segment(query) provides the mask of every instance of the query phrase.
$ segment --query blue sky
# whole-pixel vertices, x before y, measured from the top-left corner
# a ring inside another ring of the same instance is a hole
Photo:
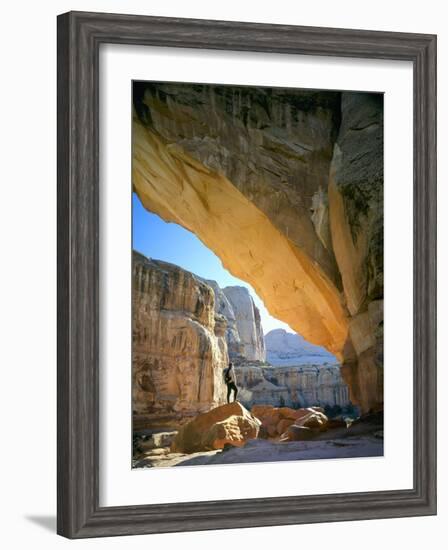
[[[221,260],[192,233],[175,223],[166,223],[158,216],[145,210],[135,192],[133,198],[133,248],[148,257],[165,261],[175,264],[204,278],[216,280],[220,287],[237,285],[247,287],[260,311],[264,333],[276,328],[283,328],[289,332],[293,332],[287,324],[272,317],[267,310],[262,301],[249,284],[235,277],[222,266]]]

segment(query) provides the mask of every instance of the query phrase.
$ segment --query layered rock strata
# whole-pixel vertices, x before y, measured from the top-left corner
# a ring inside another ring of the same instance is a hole
[[[228,362],[227,345],[225,335],[227,323],[223,316],[217,317],[214,308],[214,293],[212,289],[187,271],[168,263],[148,259],[135,252],[133,258],[133,395],[134,427],[176,426],[201,412],[225,402],[225,390],[222,372]]]
[[[328,190],[330,223],[333,247],[342,280],[349,321],[349,335],[344,350],[344,374],[350,386],[354,400],[362,404],[365,410],[380,408],[383,398],[383,97],[379,94],[343,93],[341,100],[341,123],[331,162]]]
[[[226,336],[227,340],[229,357],[233,362],[254,361],[264,362],[266,358],[265,342],[261,319],[259,310],[255,304],[247,288],[240,286],[229,286],[221,289],[216,281],[203,279],[205,283],[212,287],[215,295],[215,310],[217,314],[226,317],[227,323]]]
[[[223,288],[223,292],[232,306],[235,317],[236,325],[242,347],[241,354],[244,359],[250,361],[265,361],[266,357],[265,343],[259,310],[256,306],[247,288],[240,286],[231,286]]]
[[[382,261],[383,117],[381,94],[321,92],[300,90],[152,83],[137,83],[134,88],[133,185],[144,206],[168,221],[174,221],[192,231],[219,256],[230,272],[251,284],[274,316],[283,320],[312,343],[325,347],[344,361],[344,375],[350,387],[352,400],[359,403],[364,411],[382,406],[382,318],[378,322],[383,296],[383,268]]]
[[[344,407],[350,404],[349,386],[343,380],[340,367],[336,365],[316,366],[310,365],[283,367],[262,366],[246,364],[245,366],[236,366],[235,371],[239,389],[238,399],[246,406],[250,408],[254,405],[271,405],[275,407],[285,407],[336,406]]]
[[[144,207],[161,216],[164,220],[178,223],[198,236],[222,261],[224,266],[237,277],[250,283],[274,316],[283,320],[305,337],[336,352],[341,350],[347,338],[348,326],[343,304],[340,299],[340,280],[332,252],[327,250],[315,233],[309,210],[312,202],[303,201],[293,187],[298,184],[307,195],[326,181],[331,158],[330,124],[333,114],[318,97],[307,100],[315,112],[308,114],[295,110],[291,122],[294,142],[290,148],[286,132],[278,132],[278,127],[267,124],[265,129],[246,127],[236,115],[226,112],[227,100],[217,91],[207,92],[204,97],[214,102],[214,106],[196,97],[188,99],[189,89],[184,93],[178,88],[171,94],[146,94],[140,106],[147,107],[142,119],[136,116],[133,126],[133,185]],[[286,96],[278,105],[274,120],[276,125],[288,105]],[[178,103],[181,97],[188,103]],[[221,158],[222,168],[217,167]]]
[[[213,288],[215,299],[215,314],[224,316],[227,322],[226,331],[226,337],[229,357],[232,361],[240,357],[244,357],[244,351],[245,347],[240,335],[234,310],[226,295],[219,286],[216,281],[203,279],[205,283]]]

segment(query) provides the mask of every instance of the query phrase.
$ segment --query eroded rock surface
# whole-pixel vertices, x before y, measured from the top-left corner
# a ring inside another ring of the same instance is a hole
[[[219,286],[216,281],[210,280],[203,280],[213,289],[215,296],[215,310],[218,315],[225,317],[226,321],[226,336],[229,358],[232,360],[244,356],[245,346],[241,339],[234,309],[223,290]]]
[[[329,92],[155,83],[139,83],[134,90],[135,119],[134,123],[133,184],[144,206],[167,220],[176,222],[197,234],[219,257],[234,275],[251,283],[272,314],[283,320],[312,343],[325,347],[344,361],[343,373],[350,387],[352,399],[366,411],[382,406],[382,322],[371,309],[378,308],[383,296],[382,232],[383,144],[382,96],[378,94]],[[360,333],[370,345],[361,344]]]
[[[238,397],[245,406],[251,407],[256,404],[288,407],[331,406],[338,405],[342,407],[347,406],[350,402],[349,389],[342,377],[340,367],[336,365],[317,366],[309,365],[285,367],[279,367],[252,365],[247,364],[243,366],[235,366],[235,372],[240,389]]]
[[[181,428],[172,442],[171,447],[172,452],[192,453],[200,451],[223,449],[225,445],[243,446],[247,440],[257,438],[261,422],[250,413],[239,402],[233,402],[218,407],[199,415]]]
[[[255,305],[253,300],[247,288],[239,286],[224,287],[223,292],[227,298],[231,305],[235,316],[236,325],[241,345],[242,346],[241,353],[245,360],[252,361],[265,361],[266,357],[265,343],[259,310]]]
[[[253,129],[234,124],[234,117],[226,112],[227,99],[219,100],[219,94],[205,94],[205,98],[215,97],[215,106],[201,103],[193,97],[190,103],[186,95],[173,88],[173,94],[165,92],[155,96],[150,89],[137,111],[143,111],[142,118],[136,116],[133,126],[133,185],[143,205],[167,221],[174,221],[193,232],[220,257],[225,267],[234,275],[250,283],[273,315],[283,320],[308,339],[337,353],[342,349],[347,338],[348,324],[340,294],[341,284],[333,254],[326,249],[315,231],[310,211],[315,186],[327,180],[331,157],[329,120],[334,116],[327,105],[329,98],[307,100],[303,103],[313,108],[313,115],[295,109],[291,124],[297,134],[290,145],[284,133],[280,139],[275,125],[277,117],[263,128]],[[221,154],[210,155],[210,159],[222,159],[223,167],[218,170],[214,162],[207,162],[201,153],[217,145]],[[191,142],[180,137],[186,133],[193,136]],[[178,116],[184,120],[185,130],[181,129]],[[254,176],[247,175],[244,167],[249,167]],[[259,157],[261,150],[267,166]],[[246,158],[253,153],[254,161]]]
[[[225,402],[225,390],[222,372],[228,362],[227,346],[225,336],[226,321],[224,317],[215,322],[214,294],[211,288],[188,272],[171,264],[146,258],[134,251],[133,260],[133,393],[134,427],[175,426],[202,412]]]
[[[383,397],[383,96],[375,94],[343,93],[341,104],[341,125],[334,149],[329,181],[329,206],[331,231],[334,251],[342,278],[345,298],[349,315],[349,337],[344,353],[346,377],[351,387],[353,400],[361,403],[365,410],[381,408]]]

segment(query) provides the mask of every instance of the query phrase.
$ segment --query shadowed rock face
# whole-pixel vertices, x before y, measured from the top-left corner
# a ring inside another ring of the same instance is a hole
[[[312,343],[324,346],[345,362],[344,375],[350,386],[352,400],[360,404],[364,411],[382,406],[382,320],[381,311],[383,290],[382,243],[383,130],[382,96],[362,93],[317,92],[174,84],[140,83],[134,89],[133,184],[144,206],[168,221],[174,221],[192,231],[219,256],[228,270],[252,285],[273,315],[283,320]]]
[[[334,150],[328,186],[330,223],[333,247],[342,279],[349,322],[349,335],[344,351],[344,374],[351,388],[353,400],[359,402],[365,410],[379,408],[383,399],[383,100],[382,95],[343,93],[341,104],[342,120]]]

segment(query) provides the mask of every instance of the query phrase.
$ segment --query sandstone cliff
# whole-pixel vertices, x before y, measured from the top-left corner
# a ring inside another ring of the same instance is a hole
[[[362,404],[365,409],[377,408],[383,401],[383,97],[377,94],[343,93],[341,104],[341,124],[334,149],[329,178],[329,203],[330,221],[334,252],[342,278],[345,299],[348,311],[349,327],[349,336],[344,350],[345,376],[350,385],[354,399]]]
[[[223,292],[232,306],[241,345],[241,351],[240,355],[246,360],[251,361],[265,361],[266,357],[265,344],[264,337],[259,310],[256,306],[247,288],[240,286],[231,286],[223,288]],[[237,356],[234,360],[238,360]]]
[[[150,83],[137,83],[134,88],[133,185],[144,206],[166,220],[178,223],[192,231],[219,256],[229,271],[252,285],[273,315],[283,320],[314,344],[324,346],[344,362],[344,376],[349,383],[352,400],[361,404],[364,411],[382,406],[382,300],[383,292],[382,237],[383,135],[382,98],[380,94],[320,92],[299,90]]]
[[[142,427],[146,424],[153,428],[166,425],[175,426],[186,421],[190,417],[223,403],[225,399],[224,383],[222,373],[228,362],[227,346],[225,337],[226,319],[221,316],[217,317],[214,308],[214,293],[212,289],[190,273],[172,264],[148,259],[134,251],[133,260],[133,404],[135,425]]]
[[[343,380],[340,369],[338,365],[317,366],[309,365],[286,367],[270,367],[254,365],[248,365],[235,368],[237,382],[240,388],[238,398],[246,407],[251,407],[255,404],[292,407],[327,406],[338,405],[342,407],[349,405],[350,401],[348,387]]]
[[[219,286],[216,281],[204,279],[204,282],[213,288],[215,299],[215,312],[219,315],[224,316],[227,322],[226,331],[226,337],[229,359],[234,360],[244,356],[244,344],[241,340],[241,337],[239,332],[235,313],[232,305],[223,291]]]

